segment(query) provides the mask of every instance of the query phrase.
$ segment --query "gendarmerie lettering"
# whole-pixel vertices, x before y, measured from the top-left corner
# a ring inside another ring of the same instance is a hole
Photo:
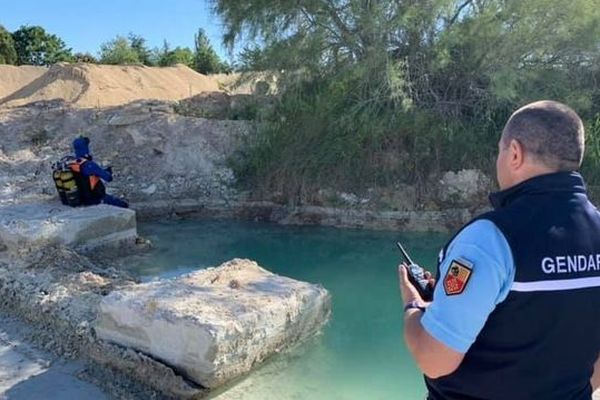
[[[550,257],[544,257],[541,262],[542,271],[547,274],[552,274],[575,273],[600,270],[600,254],[591,254],[589,255],[565,255]]]

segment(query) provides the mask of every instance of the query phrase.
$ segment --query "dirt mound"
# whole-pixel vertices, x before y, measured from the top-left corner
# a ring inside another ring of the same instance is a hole
[[[232,95],[239,94],[256,94],[261,95],[272,94],[277,91],[277,79],[275,73],[263,72],[255,72],[251,73],[213,74],[208,76],[216,81],[221,89]]]
[[[0,106],[18,106],[40,101],[62,100],[71,105],[78,107],[103,107],[120,105],[143,99],[178,100],[208,91],[220,91],[217,81],[181,65],[161,68],[140,66],[123,66],[101,65],[78,63],[80,64],[57,64],[13,93],[0,100]],[[0,85],[5,77],[0,74]]]
[[[0,100],[18,90],[34,81],[48,71],[49,68],[33,66],[21,66],[19,67],[11,65],[0,65]]]

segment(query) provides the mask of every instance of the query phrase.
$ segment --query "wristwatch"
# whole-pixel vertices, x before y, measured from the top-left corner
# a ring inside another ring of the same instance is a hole
[[[421,312],[425,312],[426,308],[418,304],[420,303],[416,300],[413,300],[405,305],[404,308],[404,312],[405,312],[411,309],[417,309],[421,311]]]

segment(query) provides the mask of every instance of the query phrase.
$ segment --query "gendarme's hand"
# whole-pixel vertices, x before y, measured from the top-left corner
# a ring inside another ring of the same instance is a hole
[[[425,306],[429,304],[422,299],[418,291],[410,281],[409,282],[407,267],[409,266],[405,263],[403,263],[398,266],[399,283],[403,304],[409,303],[413,301],[417,301],[420,305]],[[435,281],[432,277],[430,272],[426,271],[425,274],[426,279],[428,279],[431,286],[435,285]]]

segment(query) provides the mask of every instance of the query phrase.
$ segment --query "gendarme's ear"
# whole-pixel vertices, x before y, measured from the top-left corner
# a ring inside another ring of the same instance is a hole
[[[509,146],[510,150],[510,163],[512,168],[516,169],[520,168],[524,162],[524,149],[522,145],[519,141],[515,139],[511,139]]]

